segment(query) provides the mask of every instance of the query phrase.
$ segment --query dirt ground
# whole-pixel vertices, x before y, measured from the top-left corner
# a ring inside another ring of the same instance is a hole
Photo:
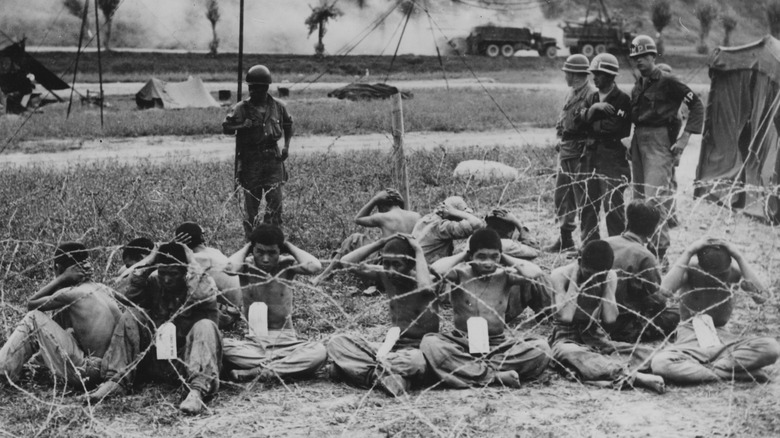
[[[694,387],[670,386],[667,393],[659,396],[642,390],[616,391],[570,382],[554,374],[547,384],[533,384],[518,390],[494,387],[461,391],[435,389],[413,392],[410,397],[394,400],[375,390],[367,391],[322,381],[248,385],[225,384],[204,415],[193,417],[181,416],[176,408],[183,393],[172,387],[146,386],[139,394],[121,398],[93,407],[83,407],[61,391],[21,393],[13,389],[0,389],[0,435],[17,436],[40,434],[57,437],[57,430],[76,436],[411,436],[628,437],[757,437],[778,436],[780,425],[780,383],[752,384],[724,383]],[[222,136],[198,138],[146,138],[63,143],[54,140],[29,146],[63,152],[19,153],[0,155],[3,166],[51,166],[55,168],[77,163],[107,160],[163,162],[172,159],[218,160],[232,157],[232,139]],[[777,230],[767,225],[692,198],[692,182],[698,155],[699,137],[695,136],[684,156],[678,173],[680,210],[684,225],[672,231],[673,252],[679,253],[683,246],[705,233],[730,239],[766,277],[778,271]],[[406,136],[406,144],[409,149],[470,146],[517,145],[547,145],[553,140],[550,130],[526,129],[520,133],[509,131],[486,133],[419,133]],[[381,134],[338,137],[298,137],[292,145],[293,154],[327,150],[346,153],[354,149],[390,148],[391,138]],[[778,336],[778,309],[776,297],[761,308],[742,298],[732,326],[734,330]],[[530,207],[523,218],[531,229],[540,230],[551,225],[539,212]],[[29,405],[29,417],[20,416],[19,404]],[[776,377],[780,367],[773,366],[770,372]]]

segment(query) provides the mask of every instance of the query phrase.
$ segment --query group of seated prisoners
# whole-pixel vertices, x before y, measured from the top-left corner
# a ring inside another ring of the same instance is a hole
[[[27,313],[0,351],[1,385],[15,384],[28,360],[45,363],[55,380],[64,379],[82,393],[83,402],[96,403],[107,397],[124,394],[140,381],[184,382],[189,392],[179,407],[185,414],[202,411],[205,398],[217,392],[221,379],[262,381],[306,377],[340,380],[359,387],[379,388],[397,397],[414,388],[437,386],[464,388],[495,384],[513,388],[541,378],[548,366],[573,379],[602,386],[623,387],[642,386],[661,393],[666,382],[693,383],[726,380],[767,381],[763,367],[774,364],[780,354],[778,342],[772,337],[737,338],[724,330],[734,306],[733,286],[739,286],[759,303],[768,292],[744,257],[728,242],[706,238],[689,245],[662,279],[656,259],[644,246],[661,219],[656,208],[638,199],[627,206],[625,233],[586,244],[575,261],[547,273],[529,260],[538,256],[518,218],[506,209],[491,210],[483,219],[475,214],[461,197],[450,197],[425,217],[406,209],[399,193],[390,189],[378,192],[355,217],[358,225],[381,229],[381,239],[373,241],[364,235],[349,236],[328,269],[341,267],[375,283],[388,299],[391,319],[384,344],[371,342],[357,335],[337,333],[322,341],[299,340],[292,323],[294,276],[321,274],[302,290],[311,290],[330,276],[317,258],[287,240],[279,226],[260,223],[251,233],[246,244],[229,257],[205,245],[202,228],[190,221],[176,228],[173,241],[156,246],[149,239],[136,239],[123,247],[124,268],[111,287],[93,282],[88,250],[78,242],[60,244],[54,254],[55,278],[29,298]],[[538,321],[552,320],[553,328],[549,340],[508,325],[529,307]],[[245,318],[251,330],[244,339],[223,338],[221,329]],[[452,305],[452,331],[440,332],[439,305]],[[461,251],[454,248],[455,240],[468,239]],[[167,332],[170,340],[162,347],[162,332]],[[653,347],[644,342],[663,340]],[[668,306],[672,298],[680,307]]]

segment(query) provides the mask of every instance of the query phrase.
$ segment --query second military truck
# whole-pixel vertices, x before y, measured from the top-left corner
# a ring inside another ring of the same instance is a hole
[[[496,57],[500,55],[508,57],[514,56],[517,51],[524,50],[532,50],[538,52],[540,56],[554,58],[557,54],[558,47],[554,38],[545,37],[539,32],[534,32],[527,28],[487,26],[479,26],[472,29],[468,38],[458,38],[452,41],[451,45],[461,53],[469,54],[486,55],[490,57]]]

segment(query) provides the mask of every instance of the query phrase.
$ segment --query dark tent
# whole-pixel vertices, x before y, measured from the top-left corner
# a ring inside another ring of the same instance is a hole
[[[63,81],[55,74],[49,70],[36,60],[24,50],[23,42],[19,43],[14,43],[0,50],[0,58],[9,58],[13,64],[15,68],[13,72],[3,72],[4,75],[7,74],[13,83],[14,75],[18,76],[18,72],[25,74],[32,73],[35,77],[35,81],[48,90],[61,90],[69,88],[68,84]]]
[[[778,149],[780,141],[780,42],[769,35],[760,41],[739,47],[716,49],[709,60],[709,73],[711,81],[699,162],[696,173],[696,188],[694,194],[733,208],[743,208],[745,213],[775,221],[780,220],[780,200],[777,189],[779,164],[778,159]]]
[[[154,78],[150,79],[135,96],[137,105],[140,109],[157,108],[175,109],[180,108],[194,108],[219,107],[219,105],[206,89],[203,83],[199,78],[190,76],[187,81],[178,83],[167,82]]]

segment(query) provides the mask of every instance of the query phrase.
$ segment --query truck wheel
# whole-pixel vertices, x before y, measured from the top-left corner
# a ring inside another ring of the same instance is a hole
[[[599,44],[595,46],[595,53],[598,54],[606,53],[607,51],[606,45],[604,44]]]
[[[540,53],[540,55],[545,56],[552,59],[552,58],[556,58],[557,54],[557,47],[552,45],[546,47],[543,52]]]
[[[486,51],[487,56],[494,58],[498,56],[500,52],[500,49],[498,45],[494,44],[491,44],[487,46]]]
[[[595,51],[594,47],[590,44],[586,44],[582,46],[582,54],[589,58],[593,56]]]
[[[508,58],[513,56],[515,52],[515,51],[513,46],[509,44],[506,44],[501,47],[501,53],[503,56]]]

